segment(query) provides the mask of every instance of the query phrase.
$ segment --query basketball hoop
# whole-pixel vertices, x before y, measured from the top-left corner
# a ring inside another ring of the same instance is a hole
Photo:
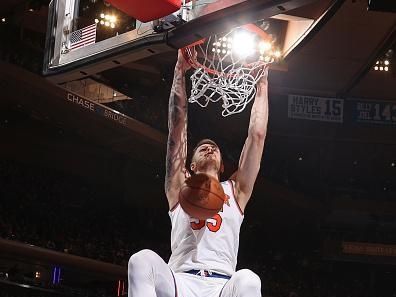
[[[205,107],[211,102],[217,102],[221,100],[223,109],[222,113],[223,117],[242,112],[256,94],[256,84],[262,76],[266,75],[266,69],[267,65],[275,61],[281,54],[273,50],[273,41],[270,35],[254,24],[249,24],[244,26],[233,29],[229,33],[221,35],[213,35],[209,37],[198,41],[182,49],[183,56],[186,60],[195,70],[191,77],[192,84],[191,95],[189,99],[189,103],[197,103],[200,107]]]

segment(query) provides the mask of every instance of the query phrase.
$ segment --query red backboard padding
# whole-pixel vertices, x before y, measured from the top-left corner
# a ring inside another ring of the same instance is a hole
[[[142,22],[148,22],[168,15],[180,9],[181,5],[181,0],[106,0],[113,6],[134,18]]]

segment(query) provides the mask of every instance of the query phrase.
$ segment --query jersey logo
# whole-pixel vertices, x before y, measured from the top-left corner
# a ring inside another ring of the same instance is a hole
[[[230,198],[227,194],[225,195],[224,204],[227,204],[225,205],[230,206],[229,200]]]

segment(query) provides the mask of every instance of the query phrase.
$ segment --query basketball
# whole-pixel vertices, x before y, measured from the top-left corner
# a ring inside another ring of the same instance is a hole
[[[220,211],[224,203],[225,194],[219,181],[214,178],[202,173],[195,174],[187,179],[182,186],[179,193],[179,201],[181,206],[186,213],[192,217],[197,219],[204,220],[212,217]]]

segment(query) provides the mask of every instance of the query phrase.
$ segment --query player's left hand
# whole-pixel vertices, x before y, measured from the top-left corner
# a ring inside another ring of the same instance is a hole
[[[263,75],[261,77],[258,82],[258,84],[267,84],[268,82],[268,76],[269,64],[263,64],[259,69],[259,70],[257,71],[262,72]]]

